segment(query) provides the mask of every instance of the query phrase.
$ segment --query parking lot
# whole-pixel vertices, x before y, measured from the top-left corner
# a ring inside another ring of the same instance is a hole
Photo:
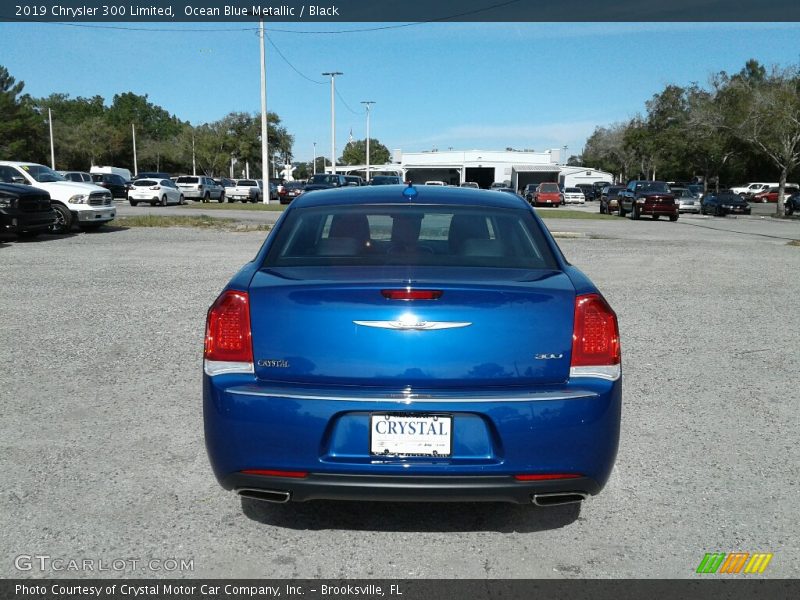
[[[794,577],[800,568],[800,538],[796,502],[800,465],[798,408],[800,248],[788,243],[800,238],[800,222],[774,220],[757,213],[747,219],[682,216],[678,222],[619,219],[546,221],[569,260],[587,272],[619,314],[623,350],[624,402],[621,443],[614,474],[605,490],[582,505],[544,509],[504,504],[399,504],[327,502],[279,505],[242,501],[216,484],[205,455],[201,402],[201,364],[205,311],[233,273],[254,255],[265,234],[179,228],[104,228],[96,232],[19,241],[12,236],[0,237],[0,298],[5,309],[0,328],[0,387],[3,403],[0,514],[0,577],[148,576],[207,577],[527,578],[692,577],[705,552],[774,552],[774,557],[762,577]],[[19,555],[45,555],[66,560],[127,560],[125,569],[88,572],[19,567]],[[120,206],[120,215],[168,210],[200,215],[201,210]],[[250,213],[235,218],[272,219],[279,213]],[[596,212],[595,203],[574,210]]]

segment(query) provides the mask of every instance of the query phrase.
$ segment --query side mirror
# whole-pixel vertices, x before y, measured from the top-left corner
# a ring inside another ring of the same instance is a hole
[[[17,176],[13,177],[12,177],[11,183],[17,184],[28,185],[28,184],[27,180],[23,177]]]

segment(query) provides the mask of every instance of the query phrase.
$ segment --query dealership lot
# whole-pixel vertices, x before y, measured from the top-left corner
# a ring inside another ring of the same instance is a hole
[[[328,502],[286,505],[246,503],[218,487],[209,468],[203,443],[200,379],[205,311],[230,276],[255,254],[265,234],[182,229],[105,228],[95,233],[43,237],[30,243],[0,236],[0,297],[6,310],[0,326],[0,385],[3,400],[0,514],[0,576],[340,577],[692,577],[705,552],[773,552],[765,577],[794,577],[800,565],[795,499],[800,471],[798,406],[800,250],[787,242],[800,237],[800,221],[684,216],[677,222],[624,219],[547,221],[551,230],[574,235],[557,240],[569,260],[587,272],[619,314],[623,348],[624,402],[621,443],[615,471],[605,490],[582,506],[547,509],[510,505],[432,505]],[[137,560],[136,567],[117,571],[16,570],[19,555],[42,555],[69,560]],[[274,219],[278,213],[248,213],[240,218]],[[172,570],[173,561],[191,561],[191,568]]]

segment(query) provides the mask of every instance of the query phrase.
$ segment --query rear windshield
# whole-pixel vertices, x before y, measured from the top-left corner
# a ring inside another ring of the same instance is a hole
[[[238,184],[236,185],[241,186],[258,187],[257,181],[253,180],[239,180]]]
[[[199,182],[199,181],[198,177],[188,176],[182,176],[175,179],[176,183],[195,184]]]
[[[565,193],[583,193],[581,189],[579,188],[566,188],[565,191]]]
[[[558,184],[552,183],[545,183],[540,185],[540,192],[553,193],[559,193],[560,191]]]
[[[135,187],[145,187],[154,186],[160,183],[157,181],[146,179],[139,179],[131,183]]]
[[[287,214],[264,262],[264,267],[320,266],[324,265],[365,266],[409,265],[417,266],[482,267],[538,269],[556,269],[557,264],[546,241],[545,235],[531,213],[527,210],[469,206],[367,205],[363,206],[330,206],[296,209]]]

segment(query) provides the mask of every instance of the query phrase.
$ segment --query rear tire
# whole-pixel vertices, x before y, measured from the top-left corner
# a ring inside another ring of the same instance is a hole
[[[794,206],[789,203],[785,203],[784,208],[784,212],[785,216],[792,216],[794,212]]]
[[[654,214],[656,215],[652,215],[652,220],[659,220],[660,216],[661,215]]]
[[[160,206],[165,207],[167,206],[167,198],[166,194],[164,195],[163,195],[160,202]]]
[[[210,194],[208,193],[206,193],[203,198],[202,202],[205,203],[209,203],[210,201]]]
[[[678,219],[679,218],[678,215],[671,215],[670,214],[669,219],[672,222],[676,222]]]
[[[179,198],[179,205],[184,205],[186,204],[185,197],[181,194]]]
[[[641,215],[640,210],[636,204],[635,203],[632,207],[632,213],[631,218],[634,220],[639,220]]]
[[[134,207],[136,207],[138,204],[138,202],[133,200],[129,200],[130,205]]]
[[[224,192],[220,194],[218,201],[220,203],[224,203],[225,201],[225,196]]]

